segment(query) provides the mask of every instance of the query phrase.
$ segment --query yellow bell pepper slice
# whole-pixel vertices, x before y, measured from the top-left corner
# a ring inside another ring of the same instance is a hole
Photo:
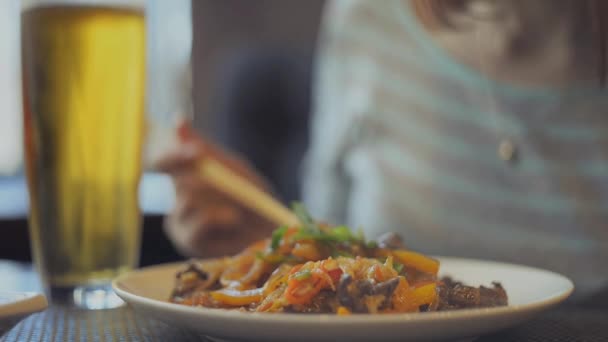
[[[399,262],[406,266],[428,274],[437,275],[439,268],[440,264],[438,260],[429,257],[422,254],[411,251],[403,250],[395,250],[391,252],[398,262]]]
[[[259,302],[263,299],[263,288],[259,288],[247,290],[238,290],[227,288],[219,290],[210,292],[210,296],[215,300],[225,305],[230,306],[244,306]]]

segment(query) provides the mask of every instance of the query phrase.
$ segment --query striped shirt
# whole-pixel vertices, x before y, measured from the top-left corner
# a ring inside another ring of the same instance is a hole
[[[608,285],[608,169],[608,96],[602,88],[584,85],[560,88],[524,86],[496,80],[452,57],[436,44],[414,15],[408,1],[377,1],[353,0],[333,2],[327,9],[319,53],[311,146],[306,160],[303,192],[304,200],[316,217],[364,229],[369,238],[389,231],[400,232],[409,248],[433,254],[501,260],[545,268],[565,274],[575,281],[578,295],[590,293]]]

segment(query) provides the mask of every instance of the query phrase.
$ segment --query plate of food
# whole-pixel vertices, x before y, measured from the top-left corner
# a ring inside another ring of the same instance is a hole
[[[344,226],[332,226],[315,222],[301,209],[296,211],[301,223],[297,225],[280,227],[267,239],[254,243],[237,255],[227,257],[148,267],[125,274],[114,280],[113,286],[117,294],[139,312],[173,325],[216,338],[243,341],[308,341],[312,340],[331,341],[347,339],[353,341],[386,340],[413,341],[470,338],[506,328],[525,321],[565,300],[573,290],[573,283],[565,277],[549,271],[506,263],[446,257],[430,257],[406,248],[397,234],[388,234],[375,241],[367,241],[362,235]]]

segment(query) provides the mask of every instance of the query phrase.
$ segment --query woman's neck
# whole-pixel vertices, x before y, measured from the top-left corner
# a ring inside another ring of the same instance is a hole
[[[551,0],[470,0],[458,9],[451,9],[447,16],[453,24],[431,31],[436,40],[457,59],[483,72],[489,77],[517,83],[560,86],[575,81],[596,79],[596,54],[593,49],[593,41],[588,18],[588,10],[584,8],[586,1],[576,0],[555,1]]]

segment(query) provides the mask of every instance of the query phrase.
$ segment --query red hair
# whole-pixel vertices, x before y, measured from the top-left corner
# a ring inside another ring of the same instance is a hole
[[[597,69],[598,79],[601,85],[605,87],[608,70],[608,43],[606,40],[608,36],[608,1],[604,0],[578,0],[577,3],[582,3],[590,24],[592,33],[596,42],[596,46],[595,50],[597,62]],[[449,19],[448,14],[450,9],[462,9],[466,4],[467,0],[410,0],[414,10],[419,19],[427,29],[432,30],[447,26],[453,26]]]

